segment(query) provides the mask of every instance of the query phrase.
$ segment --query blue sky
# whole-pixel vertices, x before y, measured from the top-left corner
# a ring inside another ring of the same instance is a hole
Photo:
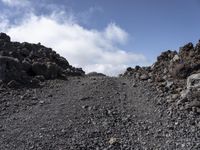
[[[73,65],[83,67],[87,72],[92,71],[96,71],[105,73],[109,75],[115,75],[122,72],[127,66],[142,65],[149,65],[153,63],[158,55],[163,51],[168,49],[177,50],[181,46],[189,42],[196,43],[200,38],[200,0],[141,0],[58,0],[36,0],[32,1],[28,0],[0,0],[0,30],[6,32],[11,35],[12,39],[18,41],[39,42],[38,39],[46,46],[52,47],[67,58]],[[108,56],[103,56],[105,54]]]

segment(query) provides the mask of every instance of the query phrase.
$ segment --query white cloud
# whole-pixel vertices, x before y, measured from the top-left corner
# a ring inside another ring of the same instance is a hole
[[[110,24],[109,24],[105,31],[105,33],[104,33],[106,38],[110,41],[114,42],[118,42],[119,41],[120,43],[124,43],[126,42],[128,38],[128,34],[122,29],[119,27],[115,25],[117,24],[112,23]]]
[[[27,6],[29,4],[28,0],[1,0],[3,3],[9,6]]]
[[[56,20],[55,14],[50,16],[37,16],[32,13],[29,17],[20,24],[7,27],[4,31],[11,36],[12,40],[21,42],[25,41],[33,43],[40,43],[46,46],[51,47],[66,58],[71,64],[76,66],[81,67],[87,72],[95,71],[104,73],[108,75],[116,75],[122,72],[126,67],[135,65],[136,64],[142,64],[146,63],[146,58],[142,55],[133,53],[120,49],[117,45],[121,44],[125,44],[128,38],[128,34],[121,28],[113,23],[109,24],[103,31],[87,29],[74,22],[70,19],[67,19],[61,22]]]

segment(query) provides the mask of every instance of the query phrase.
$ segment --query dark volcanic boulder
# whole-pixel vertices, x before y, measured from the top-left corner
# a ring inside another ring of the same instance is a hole
[[[32,70],[34,75],[41,75],[45,76],[47,71],[47,66],[43,63],[38,62],[34,62],[32,65]]]
[[[1,41],[10,42],[10,37],[4,33],[0,33],[0,39]]]
[[[59,74],[58,75],[60,68],[58,67],[59,66],[54,63],[48,62],[47,63],[46,65],[47,69],[46,76],[44,76],[48,79],[53,79],[57,78]]]
[[[0,80],[6,81],[15,80],[20,80],[22,74],[21,71],[21,67],[18,59],[10,57],[4,56],[0,56]]]
[[[173,77],[178,78],[182,78],[186,79],[190,74],[192,70],[192,69],[189,65],[185,64],[181,63],[183,64],[175,64],[173,68],[171,68],[170,73],[171,73]]]

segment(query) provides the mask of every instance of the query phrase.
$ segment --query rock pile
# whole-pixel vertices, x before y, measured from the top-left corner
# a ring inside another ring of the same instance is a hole
[[[166,102],[171,104],[182,109],[189,109],[195,112],[200,113],[200,55],[200,40],[194,47],[192,43],[189,43],[179,49],[179,52],[175,51],[167,50],[169,51],[164,52],[159,56],[157,57],[157,61],[151,66],[147,67],[143,67],[137,66],[134,68],[129,67],[123,75],[124,76],[133,78],[137,82],[148,82],[152,83],[160,93],[160,97],[166,97]]]
[[[16,42],[12,42],[9,36],[4,33],[0,33],[0,79],[1,83],[5,83],[9,85],[13,86],[17,84],[36,84],[42,81],[50,79],[65,79],[69,76],[80,76],[85,74],[81,68],[76,68],[72,67],[64,57],[62,57],[50,48],[44,47],[40,43],[36,44],[31,44],[26,42],[22,43]]]

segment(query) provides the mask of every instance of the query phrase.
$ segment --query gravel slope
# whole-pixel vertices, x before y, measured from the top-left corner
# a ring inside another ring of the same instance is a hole
[[[142,82],[135,85],[133,81],[125,78],[97,77],[71,77],[68,81],[58,80],[54,80],[45,82],[43,87],[34,89],[26,89],[28,88],[14,90],[10,89],[0,89],[0,150],[58,150],[79,149],[112,150],[125,149],[129,150],[133,149],[137,150],[172,149],[200,149],[200,134],[198,129],[200,129],[200,124],[194,128],[187,122],[187,118],[170,118],[167,113],[166,106],[158,104],[158,100],[163,100],[158,98],[155,88],[149,82]]]

